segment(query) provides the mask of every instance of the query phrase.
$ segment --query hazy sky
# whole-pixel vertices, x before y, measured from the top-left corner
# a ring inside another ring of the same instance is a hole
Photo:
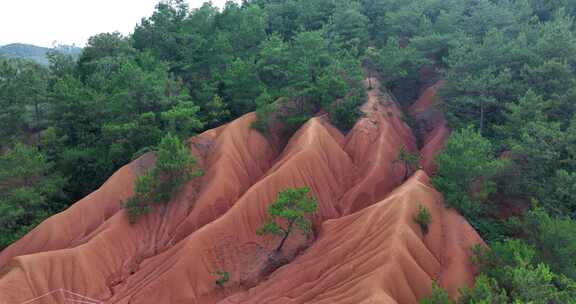
[[[125,34],[132,32],[136,24],[144,17],[150,16],[154,10],[155,5],[161,0],[0,0],[0,45],[17,42],[33,44],[50,48],[55,40],[62,44],[73,44],[83,46],[89,37],[97,33],[118,31]],[[204,0],[186,0],[192,8],[201,6]],[[211,0],[214,4],[222,7],[226,0]]]

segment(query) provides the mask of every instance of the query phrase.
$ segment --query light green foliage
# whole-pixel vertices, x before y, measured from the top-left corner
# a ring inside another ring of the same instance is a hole
[[[539,264],[535,266],[527,266],[514,268],[509,275],[510,283],[512,286],[511,298],[528,303],[539,303],[544,304],[552,302],[557,296],[557,292],[553,282],[554,275],[546,265],[542,264]]]
[[[268,213],[272,218],[261,226],[257,231],[257,235],[264,235],[268,234],[283,237],[275,252],[281,252],[282,248],[290,234],[297,228],[308,236],[312,231],[312,227],[307,215],[315,212],[317,208],[317,201],[309,196],[309,189],[305,187],[295,189],[289,188],[279,193],[277,198],[268,208]]]
[[[206,104],[206,112],[205,114],[208,128],[212,127],[216,127],[228,121],[231,117],[231,113],[228,108],[228,104],[224,102],[222,98],[218,95],[214,95],[214,96],[210,102]]]
[[[574,290],[575,282],[567,277],[553,273],[547,265],[542,263],[542,259],[538,257],[540,251],[522,241],[514,240],[506,240],[506,241],[494,243],[491,249],[478,247],[474,250],[475,254],[474,261],[479,266],[482,273],[476,280],[476,286],[472,289],[465,289],[460,303],[505,303],[509,301],[519,301],[523,303],[570,303],[576,300]],[[532,223],[528,220],[525,224],[528,229]]]
[[[135,186],[135,192],[134,196],[127,200],[124,205],[128,218],[131,223],[135,223],[142,215],[149,213],[154,205],[161,205],[165,206],[170,200],[181,188],[181,187],[193,177],[201,174],[201,171],[194,171],[195,160],[186,146],[175,136],[169,134],[162,139],[155,152],[156,160],[155,166],[143,175],[137,178]]]
[[[418,209],[414,217],[414,221],[419,224],[424,234],[427,234],[429,230],[429,225],[431,224],[432,220],[431,214],[429,210],[424,206],[420,204],[419,203],[418,208]]]
[[[484,274],[480,274],[475,280],[475,284],[473,288],[464,288],[461,292],[461,298],[458,303],[482,304],[503,303],[508,303],[508,297],[505,291],[500,287],[495,279],[489,277]]]
[[[0,250],[6,247],[33,228],[52,213],[59,211],[63,206],[59,203],[62,199],[62,189],[65,180],[53,171],[52,164],[48,162],[45,156],[39,152],[36,147],[28,146],[21,143],[17,143],[0,156]]]
[[[425,298],[420,301],[420,304],[451,304],[453,303],[450,299],[447,292],[445,290],[438,286],[437,282],[433,282],[432,287],[432,293],[429,297]]]

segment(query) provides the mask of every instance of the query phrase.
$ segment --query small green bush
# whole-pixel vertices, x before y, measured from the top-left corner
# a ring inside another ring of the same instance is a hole
[[[175,193],[187,182],[194,177],[203,174],[200,170],[193,170],[196,161],[186,146],[175,136],[169,134],[163,138],[155,152],[156,158],[156,165],[143,175],[137,178],[135,186],[135,195],[126,201],[123,207],[126,211],[129,221],[133,224],[142,216],[150,212],[153,205],[167,204]]]
[[[392,164],[401,163],[404,167],[404,174],[402,182],[405,182],[416,170],[420,169],[420,162],[422,158],[417,152],[413,154],[409,152],[407,148],[403,145],[399,151],[397,156],[395,160],[393,160]]]
[[[277,199],[268,207],[268,213],[272,218],[255,231],[260,235],[270,235],[281,236],[282,238],[275,251],[277,253],[281,252],[283,246],[289,235],[293,232],[294,228],[297,228],[307,235],[312,232],[312,222],[306,216],[316,211],[317,207],[317,201],[313,198],[309,197],[309,188],[305,187],[296,189],[289,188],[279,193]],[[286,225],[278,224],[275,219],[280,219],[287,223]]]
[[[425,207],[423,205],[419,204],[418,206],[418,210],[414,218],[415,222],[419,224],[424,234],[428,234],[429,226],[432,220],[430,211]]]
[[[223,288],[224,286],[230,279],[229,273],[227,271],[219,270],[212,273],[217,276],[217,279],[215,280],[215,284],[220,287]]]

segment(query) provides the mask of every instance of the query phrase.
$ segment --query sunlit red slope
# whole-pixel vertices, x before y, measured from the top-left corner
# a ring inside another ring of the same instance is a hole
[[[0,254],[0,303],[22,303],[61,288],[108,303],[417,303],[418,299],[430,293],[432,281],[437,280],[456,297],[457,289],[473,282],[473,270],[469,262],[470,246],[483,242],[471,227],[456,213],[444,208],[441,195],[432,188],[425,171],[420,171],[403,183],[404,168],[395,160],[401,147],[415,152],[417,148],[411,130],[404,122],[400,108],[376,87],[362,109],[365,115],[346,136],[329,124],[325,116],[313,117],[292,136],[285,147],[274,146],[264,137],[250,128],[255,115],[249,114],[229,124],[192,138],[188,144],[206,175],[191,182],[174,198],[166,210],[159,210],[143,218],[135,225],[129,225],[120,204],[131,195],[134,178],[153,164],[153,155],[148,155],[121,169],[100,189],[64,212],[51,218]],[[268,255],[278,243],[277,238],[256,236],[255,230],[267,219],[266,209],[280,190],[307,185],[320,205],[313,219],[315,234],[308,237],[298,233],[291,236],[283,250],[283,256],[292,262],[276,270],[269,268]],[[430,232],[424,236],[413,219],[418,203],[431,209],[433,219]],[[230,273],[230,281],[222,288],[214,284],[216,270]],[[428,142],[435,144],[428,154],[437,153],[446,137],[431,134]],[[57,296],[48,296],[32,303],[61,303]]]
[[[354,214],[324,222],[319,238],[305,253],[290,264],[278,270],[266,281],[244,293],[233,295],[220,303],[385,303],[417,303],[418,299],[430,294],[432,281],[437,280],[454,295],[462,285],[472,283],[473,278],[468,259],[468,247],[482,242],[474,230],[457,214],[444,208],[441,196],[429,185],[428,176],[420,170],[414,176],[383,200]],[[428,234],[424,236],[413,218],[419,204],[425,206],[431,211],[433,220]]]

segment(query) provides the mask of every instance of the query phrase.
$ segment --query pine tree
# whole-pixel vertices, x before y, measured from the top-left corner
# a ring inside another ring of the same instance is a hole
[[[274,251],[276,253],[280,253],[289,235],[297,228],[307,235],[312,232],[312,228],[310,220],[306,218],[307,215],[315,212],[317,208],[317,204],[316,200],[308,196],[309,189],[305,187],[295,189],[289,188],[279,193],[277,198],[268,208],[268,213],[273,218],[261,226],[257,231],[257,235],[264,235],[268,234],[281,237],[281,241]],[[279,224],[279,222],[284,222],[284,224]]]

